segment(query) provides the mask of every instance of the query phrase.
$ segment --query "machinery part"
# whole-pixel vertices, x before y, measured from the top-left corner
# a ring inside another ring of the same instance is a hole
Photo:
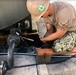
[[[20,36],[19,36],[21,32],[18,28],[15,28],[10,31],[10,35],[8,37],[7,42],[9,46],[11,42],[12,44],[12,40],[15,44],[16,47],[20,42]]]
[[[17,47],[20,42],[20,38],[19,33],[17,29],[15,30],[14,28],[12,31],[11,29],[11,34],[9,36],[7,40],[7,42],[9,46],[8,51],[8,55],[7,59],[8,69],[11,69],[14,65],[14,60],[13,53],[15,49],[16,45]]]
[[[20,35],[21,34],[21,30],[18,28],[14,28],[10,30],[10,34],[14,34],[15,36],[15,34]]]
[[[15,48],[20,42],[20,36],[16,35],[9,35],[8,39],[7,40],[8,45],[10,46],[10,45],[13,41],[15,44]]]
[[[23,37],[20,39],[25,40],[23,39],[34,42],[34,40],[29,38]]]
[[[0,64],[0,75],[5,75],[7,70],[7,62],[5,61],[1,61]]]
[[[36,0],[32,0],[34,1],[28,0],[27,1],[26,3],[28,11],[31,13],[33,19],[36,20],[37,20],[45,13],[49,6],[50,0],[38,0],[40,1]],[[33,9],[36,11],[35,13],[33,10]]]
[[[1,6],[0,11],[0,29],[3,29],[12,25],[20,21],[25,18],[29,15],[30,15],[27,9],[26,4],[26,0],[13,0],[15,1],[9,0],[5,0],[7,1],[3,0],[1,1],[0,2],[0,8]]]
[[[23,31],[32,32],[32,28],[31,23],[32,21],[30,19],[30,17],[28,21],[27,19],[23,21],[23,19],[21,23],[20,21],[18,24],[18,28],[19,28]],[[30,20],[30,21],[29,22],[29,20]]]

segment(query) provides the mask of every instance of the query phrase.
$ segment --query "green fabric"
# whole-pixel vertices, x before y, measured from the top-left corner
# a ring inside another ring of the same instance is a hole
[[[54,41],[53,46],[52,48],[57,52],[66,52],[72,50],[76,45],[76,32],[67,32],[63,37]]]

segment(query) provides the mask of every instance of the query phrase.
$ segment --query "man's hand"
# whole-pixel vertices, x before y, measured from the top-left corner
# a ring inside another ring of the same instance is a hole
[[[47,42],[46,38],[42,38],[40,39],[43,43]]]

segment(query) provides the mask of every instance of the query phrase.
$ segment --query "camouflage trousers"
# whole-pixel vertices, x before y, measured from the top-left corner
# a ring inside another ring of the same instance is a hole
[[[53,47],[52,45],[53,50],[55,50],[57,52],[66,52],[72,50],[76,45],[76,31],[70,31],[66,33],[62,38],[58,39],[53,42]]]

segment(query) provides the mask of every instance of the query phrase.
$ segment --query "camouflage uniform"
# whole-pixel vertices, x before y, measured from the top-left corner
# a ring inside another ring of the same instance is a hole
[[[63,37],[54,41],[53,45],[52,49],[53,47],[53,51],[54,50],[57,52],[64,52],[72,50],[76,45],[76,32],[67,32]]]

